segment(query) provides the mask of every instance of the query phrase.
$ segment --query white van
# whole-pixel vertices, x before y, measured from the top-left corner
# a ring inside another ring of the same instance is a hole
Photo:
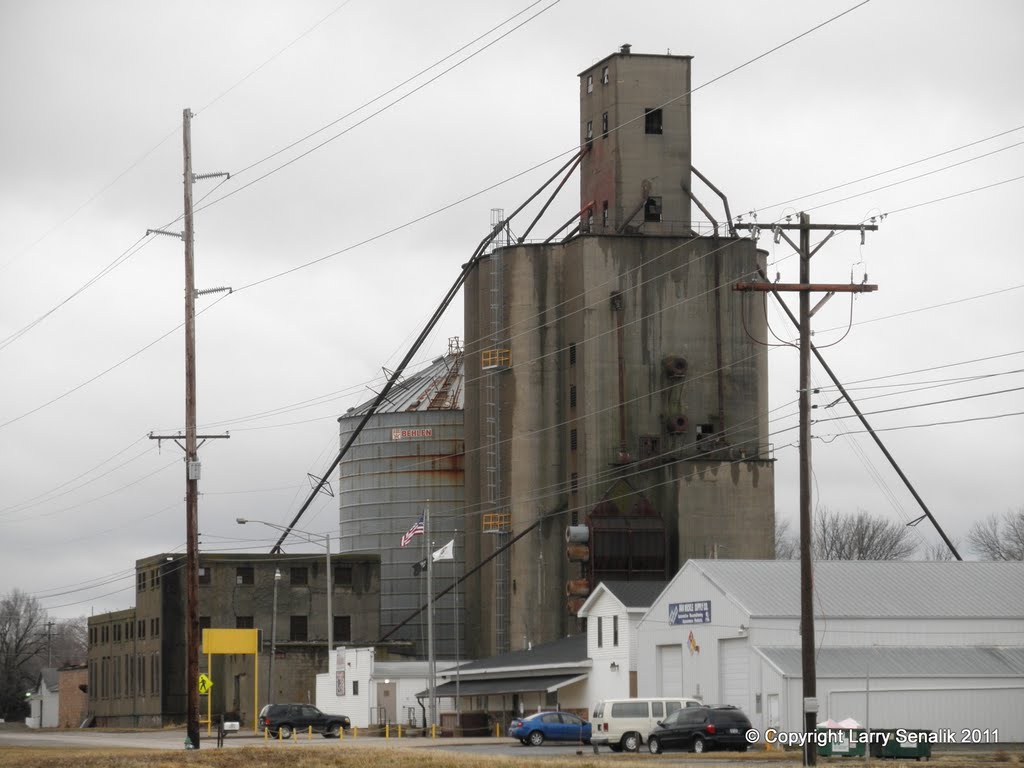
[[[596,752],[598,745],[606,745],[614,752],[636,752],[659,721],[681,708],[703,706],[697,699],[677,697],[604,700],[598,702],[594,707],[591,720],[592,726],[591,742]]]

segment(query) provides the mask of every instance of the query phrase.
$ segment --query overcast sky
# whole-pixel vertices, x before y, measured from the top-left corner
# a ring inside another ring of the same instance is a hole
[[[202,446],[200,526],[203,549],[267,551],[277,532],[234,523],[238,515],[286,524],[309,492],[307,473],[323,474],[338,448],[337,415],[369,397],[383,366],[394,367],[488,229],[491,207],[511,211],[547,178],[578,141],[578,73],[628,42],[635,52],[693,55],[693,156],[695,165],[728,195],[733,212],[756,210],[759,223],[807,209],[815,222],[857,223],[887,213],[878,233],[836,235],[813,259],[813,279],[824,282],[869,279],[878,290],[851,301],[838,295],[813,320],[819,347],[868,413],[888,445],[948,533],[962,542],[972,521],[1023,505],[1024,268],[1018,229],[1024,197],[1023,5],[1015,0],[874,0],[765,56],[756,58],[858,4],[856,0],[560,2],[355,0],[344,2],[0,2],[0,414],[0,594],[16,587],[32,592],[58,618],[133,606],[135,559],[185,547],[181,449],[146,437],[183,428],[183,260],[180,240],[144,234],[149,227],[182,228],[182,108],[191,107],[194,172],[230,171],[233,178],[196,183],[196,287],[234,287],[197,302],[198,414],[202,432],[232,434]],[[922,513],[856,421],[843,418],[814,425],[816,503],[908,522]],[[797,515],[796,352],[780,346],[769,353],[777,512],[784,519]],[[418,366],[445,352],[448,336],[462,336],[461,296],[417,359]],[[796,283],[798,260],[765,231],[771,274]],[[822,371],[815,370],[817,418],[849,416]],[[337,525],[337,500],[321,497],[302,520],[302,528],[320,533]],[[579,189],[571,185],[544,219],[549,232],[577,209]],[[772,329],[792,340],[789,322],[772,309]],[[939,541],[927,522],[914,530],[922,546]]]

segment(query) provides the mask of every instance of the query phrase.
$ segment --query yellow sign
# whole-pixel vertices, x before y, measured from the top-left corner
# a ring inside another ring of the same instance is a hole
[[[213,685],[213,682],[207,674],[201,673],[198,680],[198,692],[205,695],[209,692]]]
[[[204,654],[251,654],[258,653],[258,643],[259,629],[225,629],[205,628],[203,632],[202,642]]]

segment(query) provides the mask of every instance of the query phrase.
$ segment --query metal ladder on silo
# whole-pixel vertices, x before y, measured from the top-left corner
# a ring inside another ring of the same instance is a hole
[[[490,512],[483,516],[482,531],[495,535],[498,549],[504,545],[511,527],[511,514],[505,511],[502,503],[500,475],[501,457],[500,402],[500,373],[509,367],[510,357],[508,348],[503,344],[502,281],[501,247],[507,244],[507,228],[492,240],[490,258],[491,263],[490,296],[491,348],[483,351],[481,363],[487,374],[485,387],[487,438],[486,461],[487,499]],[[494,620],[495,654],[509,651],[509,605],[510,563],[507,551],[503,550],[495,557],[494,600]],[[504,219],[503,209],[491,209],[491,225],[493,231]]]

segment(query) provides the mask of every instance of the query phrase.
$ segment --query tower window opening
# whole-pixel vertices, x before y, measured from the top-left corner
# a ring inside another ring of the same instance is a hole
[[[662,221],[662,198],[652,196],[647,199],[644,209],[644,222],[658,222]]]
[[[604,200],[602,206],[602,226],[607,228],[608,224],[608,200]]]
[[[575,408],[577,405],[577,389],[575,385],[571,385],[569,392],[570,407]]]
[[[586,139],[590,141],[593,137],[593,121],[587,121],[586,128]]]
[[[569,362],[570,366],[574,366],[576,363],[576,344],[572,342],[569,346]]]
[[[606,138],[608,134],[609,128],[609,123],[608,112],[604,112],[602,115],[602,138]]]
[[[572,429],[570,432],[570,442],[571,450],[577,450],[578,444],[578,434],[576,429]]]
[[[593,89],[593,76],[588,74],[587,83],[587,93],[592,93]]]
[[[645,108],[645,134],[655,134],[659,135],[663,133],[662,108]]]
[[[606,66],[604,66],[602,72],[602,84],[608,85],[609,81],[609,68]]]

